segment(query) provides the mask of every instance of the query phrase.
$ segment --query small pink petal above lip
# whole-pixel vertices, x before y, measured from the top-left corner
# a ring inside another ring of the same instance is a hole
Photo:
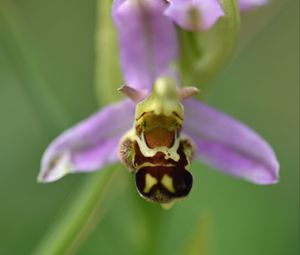
[[[279,177],[279,164],[275,154],[270,146],[266,141],[251,129],[244,124],[223,113],[220,112],[196,100],[189,100],[184,102],[185,112],[184,127],[183,132],[187,134],[193,140],[196,145],[196,158],[213,167],[226,173],[249,181],[258,184],[272,184],[277,182]]]
[[[131,101],[126,99],[126,100],[108,106],[66,131],[56,138],[48,147],[43,155],[40,172],[38,177],[38,181],[43,182],[51,182],[59,179],[68,173],[81,172],[85,172],[97,170],[108,164],[118,161],[118,155],[117,151],[119,140],[124,133],[131,128],[135,106]]]
[[[220,17],[224,15],[224,12],[222,7],[218,0],[169,0],[170,4],[165,11],[165,15],[171,18],[176,24],[185,29],[193,31],[201,31],[210,29],[216,22]]]
[[[117,90],[121,92],[134,102],[136,103],[146,98],[149,93],[149,92],[145,90],[141,91],[126,85],[125,85],[121,87]]]
[[[177,38],[175,26],[170,19],[163,14],[167,6],[167,2],[160,0],[114,0],[112,10],[112,16],[118,32],[119,38],[121,63],[126,84],[131,86],[136,89],[150,91],[154,82],[158,77],[166,74],[173,73],[171,64],[177,60],[178,52]]]

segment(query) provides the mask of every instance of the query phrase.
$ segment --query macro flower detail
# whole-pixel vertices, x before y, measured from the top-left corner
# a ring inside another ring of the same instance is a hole
[[[212,11],[216,17],[222,16],[222,9],[218,1],[140,0],[115,0],[112,9],[113,18],[119,35],[121,62],[125,80],[127,85],[119,89],[129,98],[105,107],[93,115],[62,134],[51,143],[44,154],[38,179],[41,182],[52,182],[69,173],[85,172],[98,170],[109,164],[115,163],[121,160],[135,176],[136,186],[140,195],[150,201],[166,204],[190,194],[193,183],[192,171],[196,171],[191,166],[192,160],[198,160],[227,174],[258,184],[272,184],[278,181],[279,165],[272,148],[257,134],[247,126],[227,115],[218,111],[191,97],[197,93],[197,89],[192,87],[180,87],[180,76],[176,73],[179,48],[174,24],[170,18],[175,17],[179,19],[174,21],[185,28],[186,18],[179,13],[179,7],[183,5],[182,12],[186,15],[192,9]],[[207,21],[200,24],[210,26],[218,19],[208,15]],[[199,17],[206,20],[203,12]]]
[[[162,77],[157,80],[153,87],[153,91],[148,97],[137,104],[136,109],[133,128],[125,134],[121,140],[119,148],[120,158],[136,176],[136,187],[141,196],[149,200],[163,204],[171,202],[172,200],[187,196],[192,188],[193,178],[189,171],[190,164],[194,153],[194,147],[189,138],[182,136],[181,132],[183,125],[184,109],[180,101],[180,95],[184,92],[186,98],[193,95],[196,89],[189,89],[190,94],[187,97],[187,91],[177,90],[176,83],[172,78],[166,77]]]
[[[174,90],[176,82],[171,78],[162,77],[157,80],[153,88],[153,93],[138,103],[134,114],[135,104],[127,99],[121,102],[107,107],[64,133],[52,142],[46,151],[42,160],[42,166],[38,180],[44,182],[54,181],[69,173],[95,171],[104,166],[118,161],[118,148],[121,140],[120,151],[120,157],[136,175],[136,183],[138,191],[145,197],[150,200],[162,203],[187,195],[192,187],[192,177],[189,170],[192,158],[198,159],[226,173],[249,181],[258,184],[269,184],[276,183],[278,179],[278,163],[275,155],[269,145],[258,135],[243,124],[222,113],[217,111],[198,101],[184,97],[183,106],[174,91],[179,91],[180,96],[180,89]],[[157,185],[157,178],[165,183],[164,187]],[[150,169],[157,165],[162,171]],[[154,95],[161,95],[153,100]],[[180,136],[182,129],[185,136]],[[155,191],[151,191],[152,185]],[[184,89],[182,94],[186,94]],[[193,95],[194,92],[188,94]]]

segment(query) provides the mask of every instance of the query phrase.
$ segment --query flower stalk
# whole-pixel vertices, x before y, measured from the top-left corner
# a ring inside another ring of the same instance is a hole
[[[44,255],[62,254],[69,255],[74,254],[88,235],[97,224],[103,215],[108,209],[103,206],[107,192],[110,188],[112,183],[114,183],[115,177],[118,175],[116,166],[111,166],[94,175],[88,177],[86,181],[83,184],[78,193],[74,194],[74,199],[64,213],[58,220],[41,241],[35,249],[32,254],[37,255],[43,254]]]
[[[41,255],[65,254],[69,255],[74,254],[88,235],[97,224],[103,215],[109,208],[104,207],[105,198],[107,193],[115,179],[120,178],[117,170],[117,166],[113,165],[103,169],[98,173],[87,177],[78,192],[74,194],[73,199],[67,209],[42,239],[32,253],[34,255]],[[116,87],[110,86],[113,84],[120,84],[121,78],[118,62],[116,61],[118,52],[117,47],[117,41],[115,31],[113,28],[110,14],[111,0],[99,0],[97,7],[97,18],[98,20],[96,28],[96,58],[95,85],[97,98],[100,105],[104,105],[117,99],[119,93],[116,93]]]

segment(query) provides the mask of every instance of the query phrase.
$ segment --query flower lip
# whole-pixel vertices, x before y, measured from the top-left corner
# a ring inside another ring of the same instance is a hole
[[[152,131],[144,132],[145,141],[148,147],[154,149],[152,148],[161,147],[165,147],[170,148],[173,146],[175,139],[175,135],[176,135],[175,131],[170,131],[167,129],[163,127],[156,127],[151,130]]]
[[[136,174],[136,186],[139,193],[142,197],[153,202],[162,203],[160,204],[168,203],[176,199],[182,198],[187,196],[190,192],[192,187],[193,181],[193,177],[189,172],[184,169],[182,169],[178,166],[155,166],[151,167],[144,167],[139,170]]]

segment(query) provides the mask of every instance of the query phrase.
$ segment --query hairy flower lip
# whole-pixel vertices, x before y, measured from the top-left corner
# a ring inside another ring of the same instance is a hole
[[[157,126],[147,132],[144,133],[145,141],[148,146],[148,147],[152,148],[165,146],[166,147],[172,147],[173,143],[174,145],[175,133],[176,135],[175,131],[170,131],[164,127],[161,127]]]

